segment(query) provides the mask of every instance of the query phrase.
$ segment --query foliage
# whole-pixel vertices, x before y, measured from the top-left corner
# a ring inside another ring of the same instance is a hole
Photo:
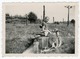
[[[59,22],[54,22],[54,24],[59,24]]]
[[[73,19],[72,18],[71,22],[73,25],[74,27],[75,23],[75,20]]]
[[[38,24],[42,23],[41,22],[41,19],[37,19],[36,22]]]
[[[7,12],[6,17],[10,16]]]
[[[37,19],[37,15],[35,13],[31,12],[28,14],[28,19],[30,22],[31,23],[35,23]]]

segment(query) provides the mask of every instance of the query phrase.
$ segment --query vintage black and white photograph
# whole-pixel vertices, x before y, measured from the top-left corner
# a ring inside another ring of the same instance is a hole
[[[7,3],[3,3],[3,11],[4,9],[3,13],[5,21],[5,40],[4,38],[5,44],[5,54],[75,54],[76,48],[75,49],[76,45],[75,47],[76,42],[74,41],[78,40],[76,38],[76,26],[77,26],[76,24],[78,20],[77,18],[78,14],[77,15],[78,7],[78,3],[76,2],[71,2],[71,3],[66,2],[58,3],[60,2],[52,3],[46,3],[48,2],[40,3],[39,2],[33,3],[13,3],[5,2]]]

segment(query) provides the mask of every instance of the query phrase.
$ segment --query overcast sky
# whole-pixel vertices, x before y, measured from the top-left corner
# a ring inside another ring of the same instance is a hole
[[[78,3],[7,3],[3,5],[5,6],[5,13],[9,13],[10,15],[14,16],[14,15],[21,15],[24,16],[25,14],[29,14],[29,12],[31,12],[31,11],[34,12],[37,15],[37,17],[41,19],[41,16],[43,16],[43,5],[45,5],[45,15],[49,17],[49,22],[52,22],[53,21],[53,16],[55,21],[63,21],[63,17],[65,21],[67,20],[67,16],[68,16],[68,9],[63,6],[67,6],[67,5],[70,5],[73,6],[70,10],[70,21],[71,19],[75,19],[75,13],[76,13],[75,10],[78,10],[76,8]],[[42,18],[43,18],[43,17]]]

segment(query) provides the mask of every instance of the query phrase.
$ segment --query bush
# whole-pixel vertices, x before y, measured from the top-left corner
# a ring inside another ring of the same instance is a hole
[[[75,25],[75,20],[73,19],[72,18],[71,22],[73,25],[74,27]]]

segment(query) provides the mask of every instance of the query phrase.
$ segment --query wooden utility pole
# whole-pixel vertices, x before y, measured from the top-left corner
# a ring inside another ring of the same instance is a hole
[[[45,5],[43,5],[43,20],[45,20]]]
[[[70,8],[71,8],[73,7],[69,5],[64,7],[68,8],[68,16],[67,27],[69,24],[69,16]]]
[[[54,22],[54,16],[53,18],[53,24]]]
[[[64,17],[63,19],[63,24],[64,22]]]

